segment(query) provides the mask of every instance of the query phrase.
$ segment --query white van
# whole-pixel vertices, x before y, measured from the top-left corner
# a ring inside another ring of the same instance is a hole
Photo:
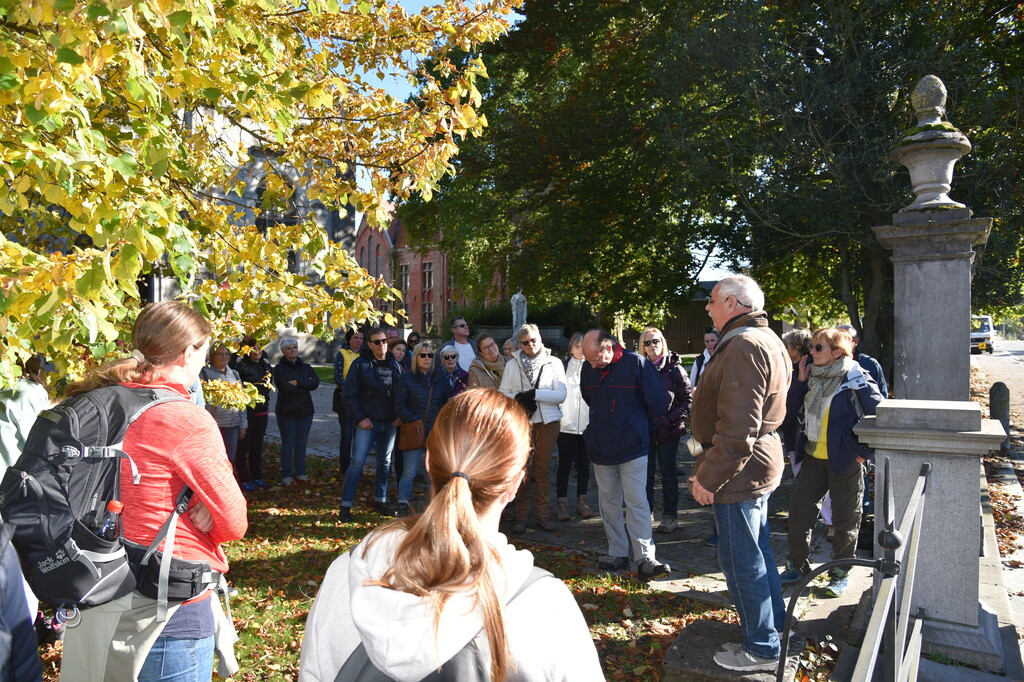
[[[986,351],[991,354],[994,349],[994,345],[995,329],[992,317],[987,315],[972,315],[971,320],[971,331],[970,335],[971,345],[971,354],[980,353]]]

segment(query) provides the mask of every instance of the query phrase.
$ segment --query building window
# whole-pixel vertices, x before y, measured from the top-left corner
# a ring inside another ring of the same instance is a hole
[[[408,264],[400,264],[398,268],[398,277],[397,288],[402,292],[403,296],[407,296],[410,285],[410,270]]]
[[[433,306],[432,302],[424,302],[423,305],[422,323],[424,327],[429,327],[434,325],[433,317]]]
[[[377,277],[381,276],[382,269],[381,256],[381,246],[377,245],[375,253],[375,269]]]
[[[368,240],[367,254],[368,258],[373,258],[373,237],[371,236]],[[372,262],[368,262],[365,266],[368,272],[371,276],[375,276],[377,274],[371,271],[372,266]]]
[[[432,290],[434,281],[433,274],[433,266],[432,262],[425,262],[422,264],[423,282],[423,290],[428,291]]]
[[[360,249],[359,264],[364,270],[366,267],[366,247],[361,247]]]

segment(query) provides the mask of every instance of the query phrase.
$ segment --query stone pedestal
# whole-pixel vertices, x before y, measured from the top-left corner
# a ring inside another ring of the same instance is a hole
[[[986,242],[993,221],[988,218],[971,219],[968,208],[942,211],[896,213],[893,225],[873,228],[881,244],[893,251],[895,324],[894,369],[891,384],[896,398],[948,400],[969,400],[970,359],[971,271],[974,254],[973,245]]]
[[[888,458],[895,503],[894,520],[900,523],[924,461],[933,465],[927,489],[911,611],[925,608],[924,650],[1000,673],[1004,667],[1004,656],[994,612],[979,601],[979,558],[981,551],[981,528],[979,482],[980,458],[988,452],[998,450],[1005,434],[999,421],[982,419],[980,405],[973,402],[895,399],[879,404],[876,417],[866,417],[854,428],[860,442],[876,449],[876,530],[882,530],[882,495],[886,485],[883,461]],[[876,537],[875,557],[882,556]],[[964,357],[970,357],[965,346]]]

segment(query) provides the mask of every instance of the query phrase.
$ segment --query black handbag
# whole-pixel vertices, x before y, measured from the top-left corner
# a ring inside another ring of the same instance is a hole
[[[523,408],[526,412],[528,417],[532,418],[538,407],[536,399],[536,390],[544,368],[543,364],[538,372],[533,388],[527,391],[523,391],[516,394],[514,398]],[[520,367],[522,368],[521,362]]]

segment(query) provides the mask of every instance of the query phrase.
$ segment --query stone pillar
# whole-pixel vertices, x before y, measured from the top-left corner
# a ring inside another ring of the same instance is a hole
[[[927,492],[910,614],[925,608],[924,653],[940,653],[954,659],[1001,673],[1005,663],[995,612],[979,600],[979,559],[981,548],[981,520],[979,510],[980,458],[990,451],[998,450],[1005,434],[998,421],[982,419],[980,405],[973,402],[893,399],[879,404],[876,417],[864,417],[854,429],[860,441],[876,450],[876,530],[881,530],[881,492],[885,487],[883,459],[888,457],[895,502],[894,519],[899,525],[924,461],[933,465]],[[882,556],[876,540],[875,556]]]
[[[893,251],[895,322],[893,387],[896,398],[948,400],[969,400],[970,349],[969,344],[971,266],[974,258],[973,245],[986,242],[993,221],[988,218],[972,218],[969,208],[949,198],[955,162],[972,149],[968,139],[943,119],[946,92],[941,80],[927,75],[916,87],[912,97],[919,125],[908,130],[889,155],[908,168],[916,199],[893,216],[893,224],[873,228],[881,244]]]

